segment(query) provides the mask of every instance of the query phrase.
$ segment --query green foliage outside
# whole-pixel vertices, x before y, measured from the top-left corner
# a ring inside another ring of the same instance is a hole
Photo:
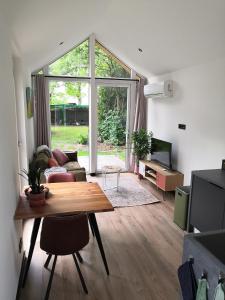
[[[124,115],[118,110],[117,109],[115,110],[110,110],[107,112],[105,112],[105,116],[99,123],[98,127],[99,137],[101,141],[102,142],[106,142],[113,145],[118,146],[125,145],[126,140],[126,136],[124,128],[126,128],[126,119]]]
[[[78,144],[87,145],[88,143],[88,136],[80,134],[77,139]]]
[[[130,78],[130,70],[127,69],[119,63],[117,59],[110,54],[105,48],[99,44],[101,43],[96,42],[95,47],[95,53],[96,77],[111,78]]]
[[[70,150],[72,151],[77,150],[79,156],[88,156],[89,154],[88,144],[83,144],[81,143],[88,140],[88,126],[52,126],[51,129],[51,136],[52,134],[51,145],[52,149],[59,148],[62,150]],[[124,161],[125,159],[125,153],[124,149],[123,149],[115,147],[110,150],[105,151],[99,150],[98,150],[97,154],[100,155],[115,155],[119,156],[120,159]]]
[[[53,63],[49,67],[49,72],[51,75],[70,76],[87,77],[89,74],[89,45],[88,41],[89,40],[85,41],[77,47],[73,49],[69,52]],[[50,98],[51,104],[63,104],[67,103],[68,95],[74,97],[78,100],[78,104],[81,104],[82,98],[84,96],[82,92],[83,88],[87,83],[77,82],[76,83],[70,82],[65,82],[65,93],[59,93],[57,90],[61,83],[59,82],[51,81],[49,89],[50,89],[50,93],[51,97]]]
[[[89,46],[88,39],[81,44],[70,51],[57,60],[49,66],[49,73],[52,75],[58,75],[63,76],[61,75],[74,76],[86,76],[86,78],[89,74]]]
[[[111,143],[113,145],[117,146],[121,145],[125,145],[125,139],[127,104],[127,88],[115,87],[98,87],[98,134],[101,142]],[[99,77],[124,78],[130,78],[130,73],[114,58],[105,51],[99,43],[96,43],[95,47],[96,67],[96,76]]]
[[[127,114],[127,88],[121,87],[99,87],[98,92],[99,99],[98,100],[98,132],[101,142],[110,142],[114,145],[125,145],[126,116]],[[109,124],[106,123],[109,122]]]
[[[60,148],[63,150],[74,150],[75,144],[79,144],[79,140],[80,136],[81,135],[87,138],[88,138],[88,127],[86,126],[52,126],[51,129],[51,134],[52,138],[51,142],[52,149],[56,148]]]
[[[125,135],[127,108],[127,88],[109,87],[98,87],[98,134],[100,142],[110,144],[116,146],[121,146],[125,145],[126,133]],[[89,76],[89,42],[87,40],[60,58],[49,66],[49,73],[52,75],[56,75],[79,76],[85,77]],[[96,77],[130,78],[130,71],[119,63],[117,59],[112,56],[108,51],[97,42],[95,43],[95,51]],[[87,83],[81,82],[63,82],[50,81],[49,87],[50,91],[50,104],[53,105],[69,103],[68,96],[72,97],[76,100],[77,104],[82,104],[82,101],[84,88]],[[63,128],[56,127],[52,127],[52,148],[56,145],[62,147],[63,150],[67,145],[81,144],[86,144],[88,140],[88,128],[84,126],[80,126],[76,129],[72,126],[68,126]],[[60,92],[60,85],[66,87],[64,92]]]

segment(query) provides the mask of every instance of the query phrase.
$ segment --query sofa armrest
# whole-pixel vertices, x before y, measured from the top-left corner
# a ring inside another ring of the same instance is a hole
[[[71,161],[78,161],[77,156],[77,151],[72,151],[74,152],[70,151],[72,152],[68,151],[63,152],[68,156],[70,162]]]

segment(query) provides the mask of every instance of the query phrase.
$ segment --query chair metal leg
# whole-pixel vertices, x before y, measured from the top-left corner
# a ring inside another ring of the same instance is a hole
[[[88,292],[83,276],[79,267],[79,265],[77,261],[76,257],[73,253],[72,255],[77,269],[79,275],[82,286],[85,293],[88,294]]]
[[[55,255],[52,268],[48,284],[47,290],[45,296],[45,298],[43,299],[48,300],[49,296],[52,283],[54,273],[57,259],[57,256]]]
[[[45,267],[47,269],[49,264],[52,257],[52,254],[48,254],[47,260],[46,261],[44,265],[44,269]]]
[[[74,253],[76,254],[76,256],[81,264],[82,262],[83,264],[83,259],[79,252]]]
[[[88,214],[88,218],[90,226],[92,233],[93,237],[95,237],[95,233],[89,216]]]

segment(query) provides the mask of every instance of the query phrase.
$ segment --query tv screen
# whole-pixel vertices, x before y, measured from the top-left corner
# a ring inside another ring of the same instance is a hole
[[[151,156],[151,160],[158,162],[161,165],[169,169],[172,169],[171,156],[172,148],[172,144],[168,142],[154,138],[152,138],[151,141],[152,145]]]

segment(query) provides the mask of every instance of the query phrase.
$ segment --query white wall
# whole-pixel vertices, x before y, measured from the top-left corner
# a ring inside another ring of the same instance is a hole
[[[19,238],[21,230],[21,226],[20,222],[15,223],[13,218],[17,202],[19,189],[17,172],[18,172],[17,134],[16,122],[15,101],[13,74],[13,68],[11,56],[11,50],[8,38],[8,32],[4,26],[2,16],[0,16],[0,92],[0,103],[1,107],[0,112],[0,187],[1,194],[0,199],[0,279],[0,299],[9,300],[14,300],[15,298],[18,281],[20,261],[20,256],[18,253]]]
[[[19,153],[21,168],[27,169],[27,165],[28,161],[32,159],[35,146],[34,135],[34,118],[27,118],[26,92],[26,87],[32,87],[31,82],[31,72],[28,67],[26,62],[22,56],[20,48],[15,44],[13,39],[13,72],[15,84],[16,102],[18,133],[18,139],[20,144],[19,149]]]
[[[23,65],[22,60],[18,57],[14,57],[13,60],[13,71],[15,86],[16,103],[17,121],[18,134],[19,156],[19,168],[20,170],[29,168],[28,167],[27,150],[27,133],[25,119],[26,121],[26,112],[25,91],[23,77]]]
[[[155,137],[168,141],[173,142],[173,166],[185,174],[185,184],[189,184],[192,170],[212,168],[221,168],[221,159],[225,158],[225,58],[205,64],[184,69],[155,78],[149,79],[149,82],[164,79],[170,79],[174,80],[174,89],[175,93],[173,98],[159,99],[147,99],[148,103],[148,129],[153,131]],[[179,123],[186,124],[186,130],[181,130],[177,128]]]
[[[34,119],[33,117],[28,119],[26,113],[27,115],[26,105],[25,108],[25,117],[26,131],[27,149],[27,156],[30,161],[33,157],[33,154],[35,149],[34,130]],[[26,91],[26,87],[31,87],[32,89],[31,78],[31,72],[29,68],[26,64],[27,63],[23,62],[23,81],[24,85],[23,86],[23,90]]]

